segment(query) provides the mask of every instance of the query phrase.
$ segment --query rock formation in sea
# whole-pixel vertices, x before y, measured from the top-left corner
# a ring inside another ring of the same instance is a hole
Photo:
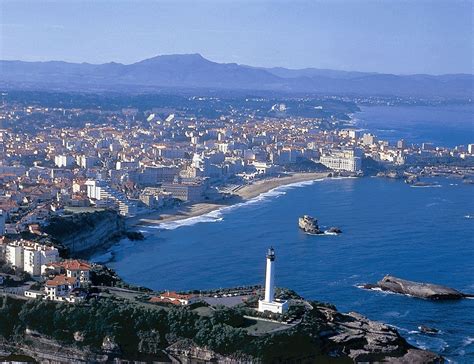
[[[417,282],[401,279],[387,274],[383,279],[374,284],[366,284],[361,287],[368,289],[372,289],[376,288],[382,290],[411,296],[424,299],[441,300],[459,299],[472,296],[472,295],[464,293],[452,288],[440,285],[428,283]]]

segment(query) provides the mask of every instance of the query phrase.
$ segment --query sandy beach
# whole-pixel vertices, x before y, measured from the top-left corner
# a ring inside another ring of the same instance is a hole
[[[127,224],[129,227],[138,226],[155,225],[164,222],[174,221],[199,216],[214,211],[225,206],[228,206],[254,198],[277,187],[295,183],[320,179],[328,176],[328,172],[319,172],[317,173],[296,173],[282,177],[274,177],[256,181],[241,187],[234,192],[234,196],[217,203],[204,202],[191,204],[185,203],[179,206],[173,208],[163,209],[140,215],[127,219]]]

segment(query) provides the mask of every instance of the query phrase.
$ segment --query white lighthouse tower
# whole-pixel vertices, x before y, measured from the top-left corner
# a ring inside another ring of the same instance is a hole
[[[266,269],[265,292],[265,296],[264,300],[259,300],[258,312],[262,312],[269,311],[275,313],[281,313],[285,312],[288,308],[288,301],[275,301],[274,296],[274,280],[275,258],[275,253],[273,248],[270,248],[266,255]]]

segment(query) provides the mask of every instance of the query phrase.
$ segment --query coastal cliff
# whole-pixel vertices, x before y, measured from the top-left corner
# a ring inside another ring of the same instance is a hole
[[[113,211],[108,210],[104,211],[99,211],[91,213],[82,213],[52,218],[49,223],[44,229],[44,231],[62,244],[71,253],[75,254],[86,255],[97,249],[103,249],[122,237],[126,234],[124,218]]]
[[[234,363],[333,362],[342,363],[377,362],[400,363],[444,363],[444,359],[433,353],[413,347],[402,338],[394,328],[368,319],[356,313],[341,314],[331,305],[305,300],[306,310],[298,323],[281,330],[255,334],[244,325],[249,308],[218,308],[203,315],[199,314],[199,307],[184,307],[142,306],[111,298],[103,298],[84,304],[71,305],[41,301],[28,301],[4,297],[1,303],[0,315],[2,322],[0,329],[0,360],[25,355],[43,363],[74,363],[139,362]]]

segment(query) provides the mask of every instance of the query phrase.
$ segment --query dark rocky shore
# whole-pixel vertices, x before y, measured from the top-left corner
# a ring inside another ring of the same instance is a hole
[[[187,307],[176,307],[169,311],[157,311],[162,321],[153,322],[153,317],[157,312],[137,306],[111,300],[89,305],[69,305],[49,303],[28,303],[24,300],[4,299],[3,313],[11,319],[11,337],[5,332],[0,337],[0,360],[11,360],[26,355],[41,363],[139,363],[150,362],[173,363],[317,363],[377,363],[445,363],[444,359],[437,354],[416,348],[406,342],[395,329],[384,324],[370,320],[356,313],[340,313],[333,306],[316,302],[304,301],[307,308],[300,322],[282,331],[260,335],[245,334],[240,328],[228,324],[218,323],[218,312],[210,317],[196,318]],[[61,327],[61,321],[68,322],[84,309],[88,312],[80,326],[85,329],[88,325],[97,325],[94,321],[99,311],[103,327],[109,324],[107,317],[115,317],[111,323],[120,327],[126,323],[130,326],[113,335],[104,333],[98,336],[95,330],[91,332],[99,341],[96,346],[88,342],[90,334]],[[226,346],[216,349],[198,343],[202,332],[185,332],[197,326],[198,321],[203,328],[209,326],[210,340],[227,340],[232,349]],[[24,318],[35,305],[41,305],[48,315],[42,319],[47,322],[54,317],[59,326],[51,322],[52,328],[41,324],[35,325]],[[135,341],[135,330],[144,330],[144,322],[158,329],[149,331],[138,331],[138,344],[134,347],[129,346]],[[124,316],[133,313],[135,318],[142,323],[137,325]],[[242,315],[237,309],[233,309],[226,314]],[[225,338],[224,331],[239,334]],[[164,322],[175,322],[173,328]],[[130,334],[123,334],[123,330],[129,330]]]
[[[464,293],[452,288],[435,284],[416,282],[402,279],[388,275],[381,280],[374,284],[366,284],[362,286],[362,288],[369,289],[379,289],[383,291],[388,291],[424,299],[439,300],[452,300],[473,297],[474,295]]]

